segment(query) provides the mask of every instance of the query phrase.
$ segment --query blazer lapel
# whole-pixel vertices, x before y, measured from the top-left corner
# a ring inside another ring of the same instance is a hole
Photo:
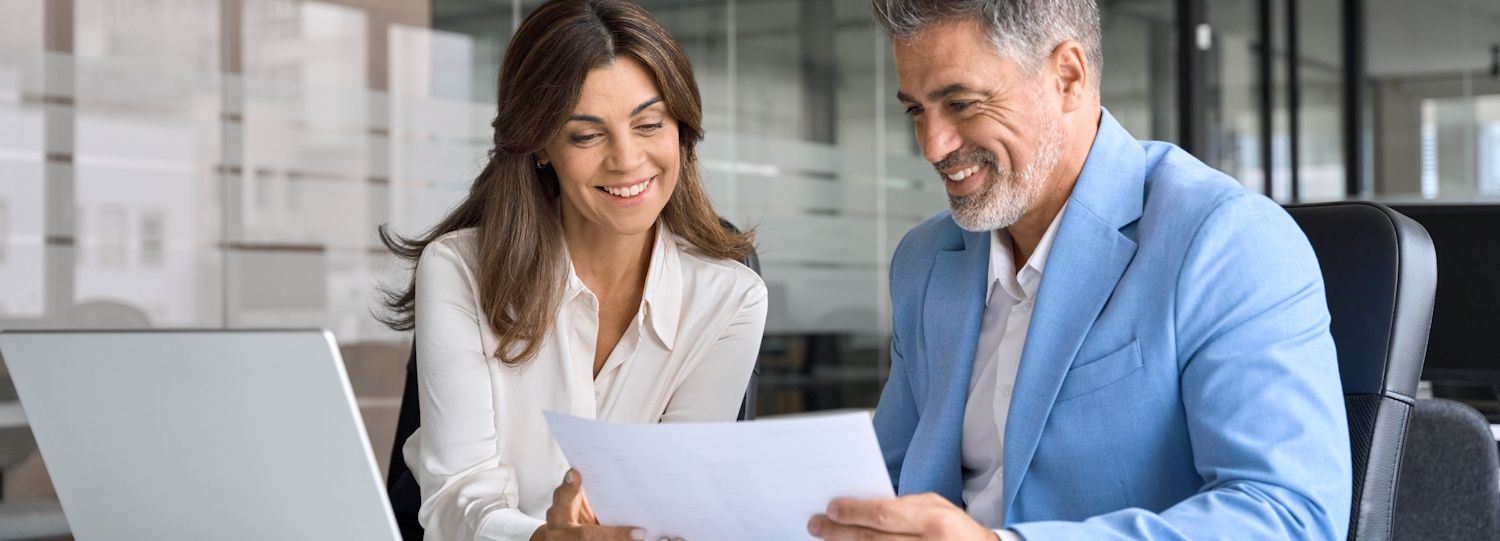
[[[1145,156],[1139,144],[1105,111],[1102,115],[1099,132],[1074,190],[1048,258],[1017,376],[1004,436],[1004,504],[1008,518],[1034,454],[1058,392],[1079,348],[1136,253],[1136,243],[1120,230],[1139,219],[1143,205]]]
[[[953,501],[960,502],[962,486],[960,446],[963,416],[983,312],[989,256],[988,233],[962,232],[964,246],[956,250],[938,252],[928,283],[923,318],[926,364],[932,369],[928,401],[916,436],[928,442],[926,456],[918,456],[915,464],[926,464],[925,483],[915,483],[915,487],[926,486]],[[914,486],[903,479],[902,487]]]

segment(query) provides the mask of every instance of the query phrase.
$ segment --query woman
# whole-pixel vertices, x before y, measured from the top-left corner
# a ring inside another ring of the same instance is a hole
[[[751,251],[751,236],[722,228],[700,183],[693,146],[701,139],[701,102],[687,57],[664,29],[640,7],[622,0],[552,0],[537,8],[518,29],[502,62],[492,156],[464,202],[423,238],[407,240],[381,234],[395,254],[417,262],[410,287],[391,296],[389,324],[398,330],[416,329],[421,425],[402,450],[423,495],[419,517],[429,540],[630,538],[631,529],[599,527],[540,414],[545,409],[616,422],[733,421],[757,354],[766,315],[766,290],[756,273],[735,261]]]

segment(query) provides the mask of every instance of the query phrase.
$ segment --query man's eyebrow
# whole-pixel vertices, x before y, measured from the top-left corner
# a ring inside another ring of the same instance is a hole
[[[938,101],[954,94],[969,91],[969,89],[960,83],[954,83],[941,88],[928,94],[929,101]]]
[[[926,98],[930,101],[939,101],[954,94],[970,91],[969,88],[960,83],[955,83],[943,87],[928,94]],[[903,92],[897,92],[896,96],[899,101],[906,103],[916,103],[917,101],[914,97]]]

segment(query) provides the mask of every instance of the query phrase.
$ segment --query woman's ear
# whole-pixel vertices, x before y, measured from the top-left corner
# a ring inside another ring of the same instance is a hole
[[[551,161],[546,151],[544,150],[540,150],[535,154],[534,159],[538,168],[543,168],[549,165]]]

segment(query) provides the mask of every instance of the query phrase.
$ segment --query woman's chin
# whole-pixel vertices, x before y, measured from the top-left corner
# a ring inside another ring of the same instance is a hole
[[[594,200],[586,200],[575,206],[569,205],[578,210],[572,217],[580,225],[596,234],[611,236],[629,237],[649,233],[657,222],[666,204],[664,197],[669,197],[670,191],[642,193],[626,200],[598,190],[593,190],[584,194]]]
[[[656,223],[664,207],[664,202],[659,203],[652,198],[636,201],[632,205],[626,206],[607,205],[603,208],[598,209],[600,215],[598,225],[624,236],[631,236],[649,232]]]
[[[617,237],[632,237],[648,233],[656,223],[659,212],[611,212],[606,215],[589,218],[584,220],[587,229],[593,231],[593,234]]]
[[[654,213],[648,216],[633,217],[613,223],[609,226],[617,235],[624,236],[634,236],[644,234],[650,232],[657,220],[657,214]]]

